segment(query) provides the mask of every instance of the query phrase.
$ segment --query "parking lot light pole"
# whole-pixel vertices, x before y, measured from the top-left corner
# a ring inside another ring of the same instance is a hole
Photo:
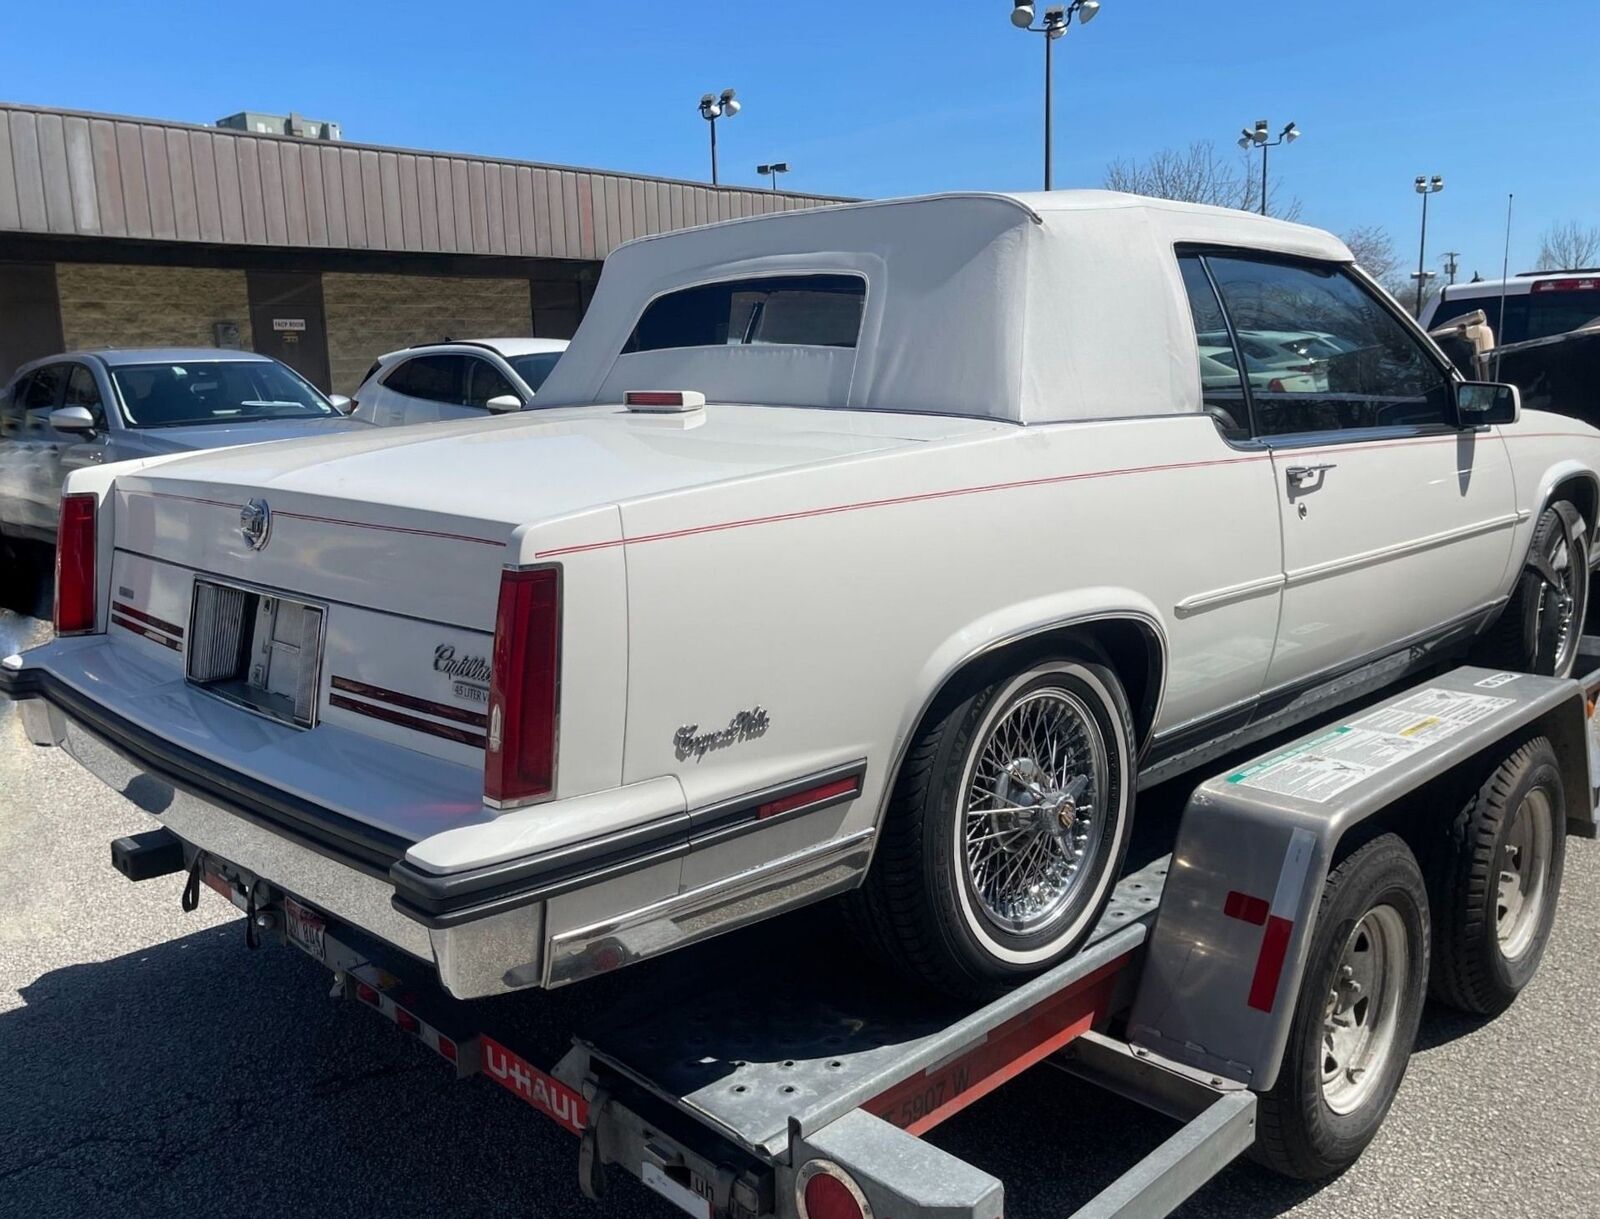
[[[1302,134],[1294,122],[1287,123],[1276,139],[1270,139],[1270,125],[1267,119],[1259,119],[1253,128],[1243,128],[1238,142],[1241,149],[1248,149],[1253,145],[1261,148],[1262,158],[1260,214],[1266,216],[1268,211],[1268,150],[1281,144],[1292,143]]]
[[[1044,142],[1044,190],[1053,190],[1053,43],[1065,34],[1075,13],[1081,25],[1085,25],[1097,15],[1101,0],[1074,0],[1069,4],[1046,9],[1041,25],[1034,26],[1035,7],[1031,0],[1013,0],[1012,23],[1020,30],[1045,35]]]
[[[1426,282],[1433,274],[1426,270],[1426,248],[1428,199],[1431,194],[1440,192],[1444,187],[1444,179],[1437,174],[1430,178],[1419,174],[1414,181],[1415,190],[1422,196],[1421,232],[1418,269],[1415,275],[1417,281],[1416,302],[1416,315],[1420,318],[1422,312]]]
[[[699,103],[699,113],[708,123],[710,130],[711,172],[711,185],[718,185],[716,122],[719,117],[732,117],[738,113],[742,107],[735,97],[735,89],[728,88],[723,90],[720,96],[709,93],[703,95]]]
[[[768,164],[762,164],[755,167],[758,175],[769,177],[771,182],[771,190],[776,193],[777,187],[777,175],[789,173],[790,167],[787,162],[775,162]]]

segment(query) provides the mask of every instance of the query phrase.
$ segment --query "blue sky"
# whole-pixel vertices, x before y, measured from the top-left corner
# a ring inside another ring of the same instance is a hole
[[[391,0],[242,8],[166,0],[144,5],[75,0],[8,7],[1,95],[8,100],[203,122],[245,108],[337,119],[348,139],[702,178],[707,175],[706,128],[694,109],[701,92],[736,86],[745,112],[719,127],[724,182],[754,182],[757,161],[789,159],[792,188],[873,197],[954,188],[1036,188],[1040,179],[1041,41],[1009,26],[1010,0],[928,0],[912,6],[821,0],[786,3],[555,3],[550,0],[458,0],[448,5]],[[1231,153],[1239,128],[1259,117],[1300,124],[1305,138],[1273,156],[1274,181],[1303,203],[1305,220],[1338,231],[1369,224],[1386,227],[1407,259],[1415,259],[1419,203],[1410,183],[1418,173],[1445,175],[1447,190],[1430,204],[1429,264],[1446,248],[1462,251],[1462,276],[1499,274],[1507,192],[1516,192],[1512,270],[1532,267],[1541,229],[1554,220],[1600,224],[1600,4],[1595,0],[1405,0],[1340,6],[1291,0],[1104,0],[1098,19],[1057,44],[1057,186],[1099,185],[1106,163],[1209,137]]]

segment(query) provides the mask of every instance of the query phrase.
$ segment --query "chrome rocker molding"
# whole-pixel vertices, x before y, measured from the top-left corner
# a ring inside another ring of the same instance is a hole
[[[559,987],[767,919],[776,914],[851,889],[860,883],[868,868],[875,831],[869,827],[844,837],[812,846],[734,876],[589,926],[552,936],[545,957],[543,985],[547,988]]]
[[[677,814],[566,847],[458,872],[433,874],[403,859],[390,869],[394,909],[431,930],[451,928],[579,889],[684,855],[701,848],[856,799],[863,789],[867,763],[862,759],[791,780],[717,804]],[[847,788],[772,812],[767,807],[821,786],[847,784]]]

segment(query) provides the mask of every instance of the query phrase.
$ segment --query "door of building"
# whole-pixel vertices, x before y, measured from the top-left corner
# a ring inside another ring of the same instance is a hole
[[[317,273],[249,271],[247,277],[254,351],[280,359],[326,393],[332,391],[321,279]]]
[[[0,262],[0,386],[7,382],[17,367],[32,360],[61,352],[65,346],[58,297],[55,264],[48,262]]]

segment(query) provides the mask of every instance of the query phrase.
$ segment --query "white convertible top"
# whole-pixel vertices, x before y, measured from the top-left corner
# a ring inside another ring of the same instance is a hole
[[[835,206],[743,219],[632,241],[610,254],[588,313],[565,355],[539,393],[540,407],[618,401],[628,389],[683,389],[703,392],[709,401],[976,415],[1027,423],[1200,411],[1194,331],[1172,247],[1184,243],[1243,248],[1342,262],[1352,260],[1343,242],[1320,230],[1232,210],[1101,191],[1061,191],[1023,194],[952,194]],[[622,352],[648,302],[672,289],[732,279],[809,273],[855,273],[868,284],[858,346],[731,345]]]

